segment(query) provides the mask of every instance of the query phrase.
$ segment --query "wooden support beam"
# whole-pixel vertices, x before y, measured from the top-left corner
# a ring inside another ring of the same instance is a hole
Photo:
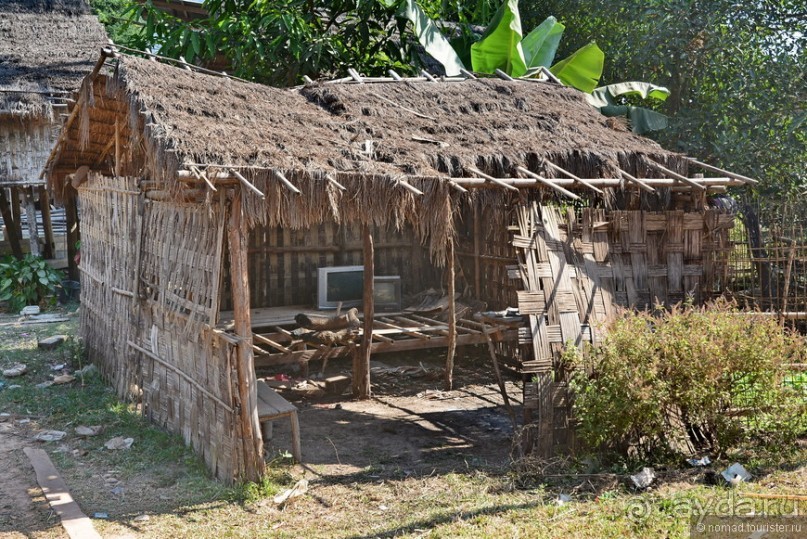
[[[715,166],[704,163],[693,158],[686,158],[689,162],[705,170],[716,173],[721,174],[748,184],[755,184],[759,183],[758,180],[722,169]]]
[[[626,180],[636,185],[647,192],[651,193],[655,193],[655,189],[644,182],[633,176],[627,172],[621,169],[618,169],[622,177]]]
[[[254,185],[235,169],[231,169],[229,172],[237,178],[241,183],[243,185],[248,189],[256,194],[261,198],[265,198],[265,194],[255,187]]]
[[[580,178],[572,173],[546,159],[543,159],[543,163],[556,171],[561,173],[587,187],[597,193],[603,196],[604,192],[603,191],[589,182]]]
[[[510,190],[518,192],[518,188],[511,185],[487,174],[472,166],[468,166],[464,168],[466,168],[470,171],[495,184]]]
[[[431,82],[438,82],[438,80],[428,72],[426,70],[422,70],[420,74]]]
[[[67,185],[64,190],[64,203],[66,223],[66,240],[68,268],[68,276],[70,280],[79,281],[80,277],[78,266],[76,258],[79,251],[77,245],[80,240],[80,227],[77,204],[77,192],[72,186]]]
[[[364,399],[370,398],[371,394],[370,369],[370,360],[372,349],[374,306],[373,298],[374,292],[374,254],[373,239],[370,226],[364,224],[363,229],[364,244],[363,257],[364,274],[363,291],[363,332],[360,349],[354,353],[353,362],[353,394],[355,398]]]
[[[38,187],[40,207],[40,211],[42,216],[44,239],[43,257],[47,259],[53,259],[54,257],[55,242],[53,232],[49,195],[46,187],[41,186]]]
[[[327,181],[333,185],[338,189],[342,191],[346,191],[347,189],[341,184],[330,174],[326,174],[325,177],[326,181]]]
[[[648,164],[652,167],[680,181],[693,187],[704,191],[707,187],[670,169],[654,161],[648,159]]]
[[[446,359],[444,384],[445,390],[449,391],[453,389],[453,372],[457,342],[456,302],[455,299],[455,268],[454,245],[453,238],[449,238],[447,244],[447,265],[446,269],[447,277],[448,311],[448,345]]]
[[[251,319],[249,291],[247,244],[248,230],[246,222],[243,218],[241,196],[235,195],[231,201],[228,231],[231,284],[235,334],[240,338],[236,350],[237,393],[240,404],[240,415],[239,419],[242,456],[239,460],[243,463],[243,480],[257,482],[265,471],[265,462],[263,456],[263,443],[258,415],[257,384],[253,363]]]
[[[474,289],[476,298],[481,298],[481,240],[482,229],[479,209],[481,205],[478,200],[473,202],[473,233],[474,237],[473,241],[474,275]]]
[[[196,167],[191,165],[190,170],[196,178],[205,182],[210,190],[217,193],[217,189],[205,173]]]
[[[497,67],[494,72],[498,77],[504,80],[510,81],[514,81],[515,79]]]
[[[295,194],[300,195],[301,191],[293,184],[288,180],[282,172],[276,169],[271,170],[274,174],[280,181],[284,186]]]
[[[14,257],[21,259],[23,255],[19,236],[17,232],[18,222],[14,220],[12,213],[11,207],[9,203],[5,188],[0,187],[0,215],[6,228],[5,233],[9,241],[12,251]]]
[[[476,75],[469,71],[464,68],[460,68],[460,73],[469,79],[477,79]]]
[[[115,143],[114,145],[115,149],[114,174],[116,176],[120,176],[121,172],[121,148],[118,119],[116,117],[114,127],[114,138]]]
[[[412,185],[407,182],[404,178],[398,178],[396,182],[400,186],[416,195],[420,196],[424,195],[424,193]]]
[[[387,72],[395,81],[399,81],[401,80],[401,76],[398,73],[391,69],[390,68]]]
[[[499,365],[498,359],[493,342],[490,336],[490,331],[486,325],[483,325],[483,331],[486,338],[486,342],[492,362],[497,383],[499,387],[504,403],[512,422],[514,430],[516,429],[517,423],[515,412],[512,407],[506,389]]]
[[[361,84],[363,84],[364,83],[363,79],[360,75],[354,68],[350,67],[347,70],[352,79]]]
[[[12,219],[16,225],[15,231],[16,229],[17,236],[20,240],[22,239],[21,216],[21,207],[19,187],[14,186],[10,188],[11,200],[11,205]]]
[[[567,197],[579,201],[580,197],[564,188],[549,180],[544,178],[537,174],[529,170],[524,167],[518,166],[517,170],[521,173],[535,180],[536,181],[553,189]]]
[[[33,193],[33,187],[27,187],[23,189],[25,201],[25,206],[29,236],[30,254],[34,256],[40,256],[40,250],[35,203]]]

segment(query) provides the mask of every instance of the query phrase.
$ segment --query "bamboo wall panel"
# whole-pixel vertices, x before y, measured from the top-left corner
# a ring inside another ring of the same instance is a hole
[[[524,402],[528,417],[535,411],[537,427],[534,450],[547,457],[574,446],[574,432],[571,427],[568,385],[570,374],[559,359],[564,345],[582,346],[583,342],[596,342],[601,339],[600,328],[617,313],[617,306],[644,309],[660,304],[668,306],[689,299],[698,303],[720,292],[719,276],[724,275],[730,250],[729,231],[733,225],[733,216],[710,209],[701,213],[620,211],[585,208],[576,213],[572,208],[562,210],[531,203],[522,205],[517,210],[517,232],[511,241],[518,253],[518,271],[510,274],[518,279],[521,290],[517,294],[520,313],[528,317],[530,323],[519,332],[519,344],[531,344],[519,367],[531,380],[524,387]]]
[[[81,265],[82,333],[92,360],[124,399],[140,400],[144,414],[152,421],[172,432],[178,433],[204,460],[217,477],[230,482],[239,476],[241,455],[234,411],[231,346],[211,330],[217,314],[223,247],[224,205],[182,205],[145,201],[134,179],[92,176],[79,190],[82,213],[82,258]]]
[[[258,226],[251,230],[248,244],[249,256],[248,262],[252,309],[257,308],[315,304],[317,297],[317,268],[329,266],[362,265],[362,242],[360,225],[339,225],[333,222],[325,222],[309,229],[296,230],[278,227]],[[401,231],[383,227],[371,227],[375,243],[375,275],[401,275],[403,295],[414,294],[435,284],[435,272],[431,269],[426,249],[418,244],[410,227]],[[227,284],[222,301],[222,310],[232,310],[231,294]],[[225,269],[224,283],[229,283],[229,270]]]
[[[49,122],[42,119],[10,117],[0,117],[0,183],[14,182],[24,183],[28,182],[43,183],[39,177],[59,133],[59,124]]]

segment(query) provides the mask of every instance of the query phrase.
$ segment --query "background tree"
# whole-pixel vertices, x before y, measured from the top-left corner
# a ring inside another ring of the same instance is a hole
[[[758,0],[751,2],[719,0],[548,0],[523,6],[522,17],[534,24],[553,14],[567,26],[559,54],[564,54],[593,39],[605,52],[606,62],[603,78],[605,84],[625,80],[648,80],[671,89],[671,96],[660,109],[670,117],[670,127],[654,135],[666,147],[693,155],[762,180],[761,192],[800,193],[807,189],[804,164],[807,159],[806,109],[807,97],[807,7],[802,0]]]

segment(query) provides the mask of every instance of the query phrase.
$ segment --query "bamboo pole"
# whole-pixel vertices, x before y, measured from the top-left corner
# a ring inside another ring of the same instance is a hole
[[[581,197],[559,186],[556,182],[548,180],[529,170],[520,166],[516,169],[523,174],[528,176],[537,182],[547,186],[572,199],[577,200]]]
[[[27,220],[27,225],[29,233],[30,254],[34,256],[40,256],[40,251],[39,238],[38,233],[36,215],[36,211],[32,187],[27,187],[23,190],[25,201],[25,208]]]
[[[518,188],[511,185],[487,174],[472,166],[465,167],[472,172],[493,183],[509,190],[518,191]]]
[[[457,340],[456,306],[455,301],[455,276],[454,243],[453,238],[449,238],[447,245],[447,274],[448,308],[448,342],[445,371],[445,388],[448,392],[453,389],[453,372]]]
[[[478,300],[481,296],[481,238],[482,230],[479,213],[480,205],[476,200],[473,207],[474,247],[474,281],[475,295]]]
[[[374,249],[372,233],[369,225],[363,225],[364,246],[363,253],[364,274],[363,289],[363,332],[360,349],[354,352],[353,359],[353,394],[356,399],[368,399],[371,395],[370,368],[370,358],[372,350],[372,336],[374,321],[374,304],[373,300],[374,290]]]
[[[77,204],[77,191],[70,185],[66,185],[64,192],[64,204],[67,230],[66,231],[66,241],[68,264],[68,275],[71,281],[80,281],[80,276],[76,257],[79,251],[77,244],[80,239],[79,220]]]
[[[599,194],[602,195],[605,193],[603,191],[586,180],[580,178],[569,171],[557,165],[546,159],[542,160],[546,165],[555,170],[561,173],[585,186]]]
[[[748,184],[755,184],[759,183],[758,180],[722,169],[715,166],[704,163],[693,158],[685,158],[691,163],[705,170],[716,173],[722,174]]]
[[[655,193],[655,189],[643,181],[635,177],[622,169],[618,169],[622,177],[626,180],[637,185],[642,189],[650,193]]]
[[[651,160],[648,160],[648,164],[652,167],[680,181],[698,189],[703,190],[707,188],[702,184],[667,168],[664,166]]]
[[[237,354],[236,366],[238,385],[238,396],[240,403],[240,426],[244,468],[244,479],[250,481],[258,481],[265,471],[265,463],[263,457],[263,444],[257,408],[257,382],[253,365],[252,338],[248,274],[248,259],[246,245],[248,234],[246,222],[243,218],[240,193],[236,193],[231,202],[228,231],[231,283],[234,317],[234,331],[240,338],[236,346]]]

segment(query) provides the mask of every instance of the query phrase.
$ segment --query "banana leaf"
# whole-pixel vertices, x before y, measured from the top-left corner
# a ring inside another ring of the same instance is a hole
[[[442,33],[434,22],[422,9],[415,0],[378,0],[387,7],[398,7],[397,17],[408,19],[412,24],[413,31],[426,52],[443,65],[447,76],[453,76],[460,75],[460,69],[464,69],[464,65],[449,41]]]
[[[663,129],[668,126],[668,118],[664,115],[647,108],[627,105],[609,105],[600,108],[600,111],[606,116],[612,117],[617,116],[624,116],[628,118],[632,132],[641,135],[649,132]]]
[[[552,66],[549,70],[565,84],[587,93],[591,92],[596,88],[603,71],[604,53],[596,44],[592,42],[579,49],[571,55]]]
[[[565,26],[557,21],[555,17],[550,16],[528,34],[521,42],[522,49],[525,57],[526,65],[530,68],[542,66],[548,67],[552,64],[564,30]]]
[[[522,30],[517,0],[506,0],[496,13],[481,39],[471,46],[471,57],[473,70],[482,73],[494,73],[497,68],[514,77],[520,77],[526,73],[527,67],[521,43],[522,37]]]
[[[598,108],[610,105],[618,105],[617,97],[639,97],[643,99],[649,98],[664,101],[669,97],[670,92],[667,88],[646,82],[631,81],[627,82],[618,83],[596,88],[587,96],[588,102],[593,106]]]

